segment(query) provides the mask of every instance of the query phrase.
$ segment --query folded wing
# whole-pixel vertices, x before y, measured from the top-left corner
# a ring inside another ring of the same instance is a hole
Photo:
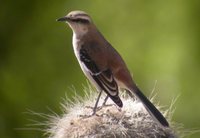
[[[96,62],[92,60],[88,53],[86,49],[80,49],[80,54],[79,52],[81,62],[87,67],[87,69],[94,80],[99,86],[102,90],[106,92],[111,99],[120,107],[124,106],[121,100],[118,95],[118,86],[114,78],[110,69],[103,70],[99,70],[98,65],[98,63],[94,63]]]

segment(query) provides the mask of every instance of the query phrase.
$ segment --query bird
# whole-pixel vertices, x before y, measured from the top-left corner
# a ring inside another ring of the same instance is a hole
[[[136,85],[125,62],[115,48],[109,43],[98,29],[94,23],[92,19],[87,13],[83,11],[76,10],[70,12],[65,16],[56,20],[61,21],[67,23],[72,30],[73,34],[72,39],[73,50],[83,72],[90,82],[95,86],[99,93],[95,105],[93,109],[93,116],[96,112],[97,106],[103,90],[107,95],[104,101],[104,105],[109,97],[117,106],[121,108],[123,107],[123,103],[119,96],[119,89],[125,89],[130,96],[135,96],[144,106],[147,111],[154,120],[159,124],[164,127],[169,127],[169,123],[162,114],[149,100]]]

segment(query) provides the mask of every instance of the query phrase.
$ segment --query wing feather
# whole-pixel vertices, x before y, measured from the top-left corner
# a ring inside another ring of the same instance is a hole
[[[87,51],[88,50],[82,49],[80,49],[80,59],[82,63],[86,66],[92,77],[103,91],[105,91],[114,102],[120,107],[124,106],[123,105],[121,100],[118,95],[118,86],[114,78],[110,69],[107,69],[103,71],[99,70],[98,65],[92,60]]]

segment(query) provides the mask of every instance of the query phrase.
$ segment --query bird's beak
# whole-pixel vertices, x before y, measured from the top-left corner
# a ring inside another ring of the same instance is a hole
[[[57,21],[69,21],[71,19],[69,17],[65,16],[66,17],[62,17],[56,20]]]

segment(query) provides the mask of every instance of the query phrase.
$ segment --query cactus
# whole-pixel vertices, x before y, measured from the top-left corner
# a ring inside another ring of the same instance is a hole
[[[92,112],[92,107],[95,102],[95,97],[97,97],[97,93],[91,88],[84,89],[86,94],[87,92],[87,96],[83,98],[76,96],[75,97],[73,102],[68,100],[62,105],[64,112],[63,116],[52,116],[47,130],[45,131],[49,134],[49,138],[76,138],[80,137],[84,138],[88,137],[95,138],[109,138],[111,137],[116,138],[148,138],[176,138],[177,134],[173,128],[173,125],[169,128],[165,128],[161,126],[151,118],[151,117],[140,102],[127,96],[124,94],[120,96],[122,99],[124,106],[120,109],[109,99],[106,106],[101,106],[105,97],[101,97],[98,110],[95,115],[91,116]],[[171,109],[161,113],[167,118],[169,122],[171,119]],[[156,107],[162,111],[159,106]],[[171,126],[174,123],[170,123]],[[125,93],[124,91],[120,93]]]

